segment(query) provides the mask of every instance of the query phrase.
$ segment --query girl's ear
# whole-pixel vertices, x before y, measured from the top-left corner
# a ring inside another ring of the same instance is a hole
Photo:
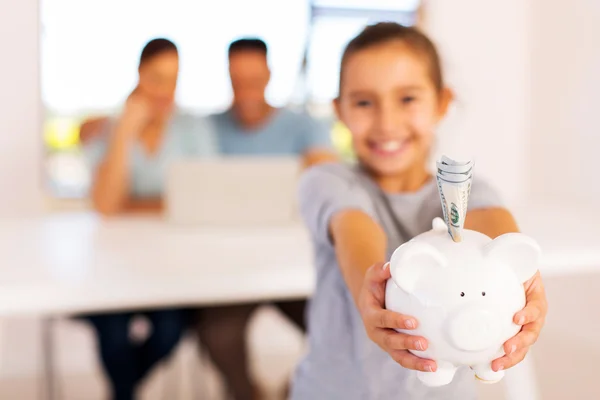
[[[340,99],[339,96],[334,99],[333,100],[332,102],[335,114],[336,114],[337,119],[341,121]]]
[[[447,113],[450,105],[454,99],[454,93],[450,88],[444,87],[439,94],[439,98],[438,105],[439,103],[438,116],[441,120]]]

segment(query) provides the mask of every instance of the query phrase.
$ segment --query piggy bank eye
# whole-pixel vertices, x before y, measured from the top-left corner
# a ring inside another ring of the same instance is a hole
[[[484,290],[482,293],[482,296],[486,296],[486,292]]]
[[[463,293],[462,291],[460,294],[461,297],[464,297],[465,295],[464,291]]]

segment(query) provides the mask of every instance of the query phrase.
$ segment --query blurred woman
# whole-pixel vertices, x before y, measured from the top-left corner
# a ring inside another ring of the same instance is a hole
[[[214,149],[210,133],[201,125],[203,120],[182,114],[176,107],[174,102],[179,66],[178,50],[174,43],[166,39],[154,39],[145,46],[140,56],[138,84],[128,98],[120,115],[114,118],[109,118],[96,125],[97,131],[84,142],[84,151],[93,174],[91,197],[95,209],[103,215],[113,215],[134,211],[157,212],[162,209],[161,195],[163,191],[165,171],[170,162],[185,156],[199,156],[212,154]],[[170,355],[186,326],[186,316],[184,310],[164,309],[157,311],[114,313],[88,317],[97,332],[102,363],[112,385],[113,398],[119,400],[133,399],[137,385],[156,364]],[[131,322],[134,316],[143,314],[152,324],[151,333],[145,341],[138,343],[131,342],[129,335]]]

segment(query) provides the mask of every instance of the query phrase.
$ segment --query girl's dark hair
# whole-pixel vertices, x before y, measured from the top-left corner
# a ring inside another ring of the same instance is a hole
[[[140,66],[145,62],[149,60],[154,57],[167,52],[173,52],[178,53],[177,46],[171,41],[167,39],[163,38],[157,38],[149,41],[144,47],[141,53],[139,62]]]
[[[353,39],[349,42],[344,51],[341,62],[340,75],[340,93],[341,89],[344,67],[350,57],[356,53],[369,48],[389,42],[396,41],[402,42],[412,50],[422,56],[427,61],[430,75],[435,87],[439,91],[443,90],[444,85],[441,64],[438,53],[434,45],[428,37],[415,27],[408,27],[392,22],[381,22],[376,24],[367,26]]]

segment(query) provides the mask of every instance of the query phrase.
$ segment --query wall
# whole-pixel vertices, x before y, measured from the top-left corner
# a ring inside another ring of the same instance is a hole
[[[600,52],[598,48],[600,33],[600,2],[595,0],[553,1],[531,0],[482,1],[470,0],[427,0],[425,26],[440,48],[449,83],[457,95],[457,101],[449,117],[440,130],[438,152],[465,158],[472,157],[477,160],[476,173],[492,180],[510,202],[567,203],[571,205],[592,205],[600,195],[600,183],[593,164],[600,148],[600,137],[598,133],[597,96],[600,91]]]
[[[42,147],[40,126],[41,114],[38,74],[39,70],[38,61],[38,0],[0,0],[0,46],[2,56],[0,64],[0,217],[24,215],[39,211],[42,203],[40,177],[42,162],[41,151]],[[38,325],[36,321],[25,320],[14,324],[0,320],[0,374],[4,375],[15,371],[31,371],[37,360],[35,355],[39,345],[36,334]],[[8,348],[16,351],[9,352]]]
[[[530,16],[529,2],[521,0],[488,1],[466,0],[427,0],[425,4],[425,16],[424,27],[438,46],[445,69],[447,83],[455,92],[456,100],[449,116],[439,131],[438,153],[462,159],[473,158],[476,163],[475,175],[489,179],[501,192],[508,202],[521,202],[528,197],[529,170],[530,90],[530,36],[529,32]]]
[[[40,177],[42,161],[41,153],[42,147],[40,122],[41,111],[39,91],[38,40],[39,36],[38,21],[38,0],[0,0],[0,49],[2,49],[2,60],[0,67],[0,216],[31,213],[40,209],[41,204]]]
[[[550,198],[591,205],[600,194],[600,183],[593,162],[597,159],[600,146],[600,136],[598,132],[598,94],[600,90],[600,40],[600,3],[596,0],[573,0],[567,3],[555,1],[533,1],[534,13],[541,16],[533,21],[532,28],[533,42],[532,53],[534,74],[531,79],[534,99],[532,113],[532,189],[539,202]]]

